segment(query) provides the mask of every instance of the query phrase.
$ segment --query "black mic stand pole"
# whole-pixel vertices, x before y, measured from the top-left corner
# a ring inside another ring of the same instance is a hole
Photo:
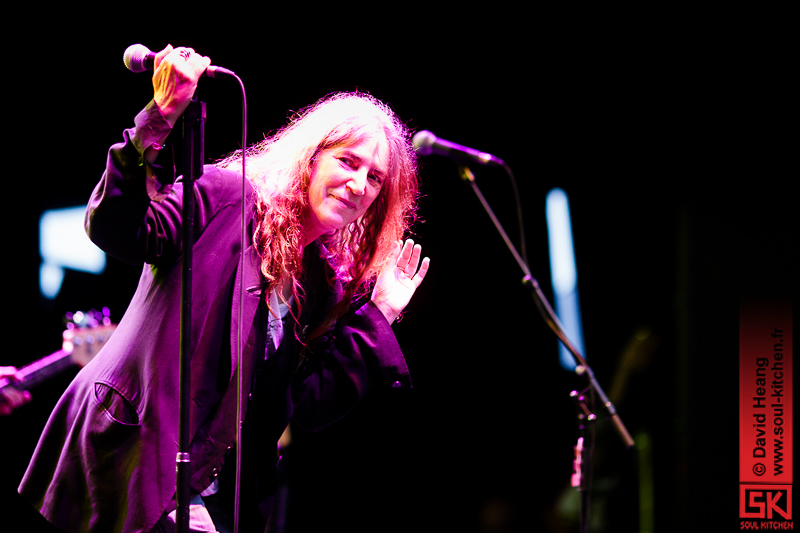
[[[194,182],[202,173],[202,165],[204,157],[204,128],[206,116],[206,106],[204,102],[197,101],[196,93],[183,115],[183,193],[182,216],[181,308],[180,367],[180,384],[179,388],[180,404],[179,449],[176,460],[177,485],[176,494],[176,533],[189,533],[189,513],[191,460],[189,452],[190,440],[190,415],[191,347],[192,343],[191,324],[191,306],[192,272],[194,229]]]
[[[592,399],[596,393],[627,449],[633,448],[634,442],[612,404],[595,378],[594,374],[585,359],[568,339],[558,319],[541,290],[537,281],[530,272],[528,266],[519,254],[475,182],[475,177],[469,168],[465,166],[460,166],[460,172],[462,179],[468,182],[492,221],[523,272],[523,285],[531,291],[538,310],[548,325],[558,338],[575,358],[577,364],[576,373],[585,377],[588,383]],[[588,509],[583,509],[582,516],[588,526]],[[580,425],[583,432],[584,427]]]

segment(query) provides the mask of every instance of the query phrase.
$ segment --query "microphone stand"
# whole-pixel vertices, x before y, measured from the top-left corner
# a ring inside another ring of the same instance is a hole
[[[574,448],[575,456],[573,464],[573,473],[571,481],[571,486],[575,487],[580,494],[579,533],[588,533],[589,524],[590,492],[592,481],[595,435],[595,429],[594,422],[597,416],[593,413],[595,400],[592,388],[587,388],[581,393],[573,390],[570,394],[575,404],[579,425],[579,436],[577,444]],[[587,404],[587,392],[589,396]]]
[[[586,377],[590,400],[593,405],[595,395],[599,398],[602,406],[612,421],[626,448],[633,448],[634,442],[614,407],[597,381],[591,369],[584,358],[570,341],[564,331],[555,313],[550,306],[537,281],[532,275],[526,263],[519,254],[486,200],[476,183],[474,175],[468,167],[461,165],[459,171],[462,179],[468,183],[479,200],[517,262],[524,275],[522,280],[523,286],[530,290],[537,308],[547,324],[557,337],[572,354],[577,362],[576,374]],[[592,412],[594,405],[585,408],[586,414],[578,414],[581,421],[580,427],[584,440],[586,437],[584,419],[592,421],[596,418]],[[588,528],[588,497],[581,497],[581,503],[582,511],[581,516],[584,526]],[[593,449],[593,442],[587,446],[583,444],[583,448]],[[579,488],[588,487],[584,479]],[[572,391],[571,396],[575,397],[576,392]],[[579,400],[584,401],[586,393]],[[580,531],[585,531],[583,526]]]
[[[176,492],[176,532],[181,533],[189,533],[189,513],[191,460],[189,452],[190,440],[190,394],[191,366],[190,361],[192,340],[191,329],[191,301],[194,228],[194,182],[202,173],[202,164],[204,157],[204,128],[206,116],[206,104],[197,100],[195,95],[183,115],[183,182],[182,226],[181,295],[182,301],[180,327],[180,376],[179,395],[180,399],[179,414],[179,449],[176,459],[177,487]]]

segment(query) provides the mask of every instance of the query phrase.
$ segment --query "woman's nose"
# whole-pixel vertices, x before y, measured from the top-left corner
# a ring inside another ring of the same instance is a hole
[[[347,183],[348,189],[354,194],[360,196],[365,194],[365,190],[367,181],[367,173],[366,169],[359,169],[351,174],[350,178]]]

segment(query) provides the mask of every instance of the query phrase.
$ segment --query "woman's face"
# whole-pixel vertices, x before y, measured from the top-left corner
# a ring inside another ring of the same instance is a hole
[[[377,133],[353,144],[324,150],[318,156],[311,175],[308,192],[309,208],[304,225],[307,244],[324,234],[328,234],[345,227],[363,215],[379,194],[383,182],[386,178],[389,159],[389,146],[383,134]]]

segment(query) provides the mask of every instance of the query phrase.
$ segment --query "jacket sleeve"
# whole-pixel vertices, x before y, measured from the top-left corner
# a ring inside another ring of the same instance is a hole
[[[86,231],[91,240],[106,253],[126,263],[134,264],[171,265],[181,254],[183,182],[180,178],[174,183],[170,181],[166,182],[156,175],[160,168],[147,162],[143,155],[147,149],[168,135],[170,127],[152,100],[136,117],[134,128],[123,131],[123,142],[113,145],[109,150],[106,168],[88,203],[85,221]],[[221,182],[233,178],[234,173],[207,166],[195,189],[194,229],[196,239],[223,205],[234,204],[241,197],[240,192]]]
[[[294,420],[306,430],[318,430],[345,416],[367,392],[375,378],[384,378],[395,388],[411,388],[411,381],[407,365],[391,326],[377,307],[370,301],[348,318],[339,321],[330,334],[313,347],[312,352],[296,375],[292,388],[294,404]]]
[[[134,119],[135,126],[123,132],[123,142],[113,145],[109,150],[106,168],[88,203],[85,221],[86,231],[91,240],[108,254],[124,262],[134,264],[157,263],[167,257],[174,258],[180,251],[181,187],[170,183],[162,184],[156,175],[157,167],[146,162],[143,153],[169,133],[170,127],[152,100]]]

